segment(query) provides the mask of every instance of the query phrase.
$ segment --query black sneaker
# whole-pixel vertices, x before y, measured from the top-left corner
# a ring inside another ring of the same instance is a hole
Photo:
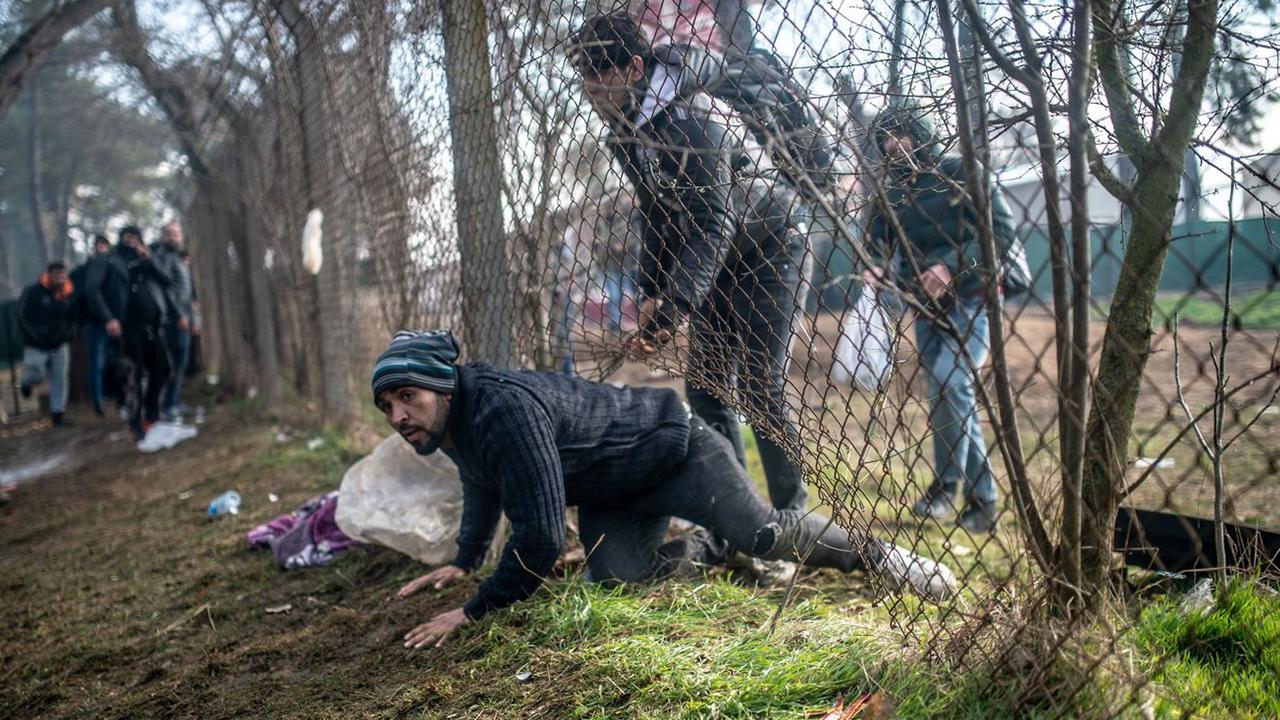
[[[24,383],[20,386],[20,390],[22,397],[28,399],[32,396],[33,390],[32,386]]]
[[[931,485],[924,496],[913,505],[913,513],[918,517],[939,520],[945,519],[954,515],[956,511],[954,496],[954,492],[935,485]]]
[[[991,533],[995,531],[997,526],[997,509],[994,503],[972,500],[968,504],[964,511],[957,520],[957,525],[971,534]]]
[[[70,421],[65,418],[64,413],[51,413],[52,423],[54,427],[63,427],[71,425]]]

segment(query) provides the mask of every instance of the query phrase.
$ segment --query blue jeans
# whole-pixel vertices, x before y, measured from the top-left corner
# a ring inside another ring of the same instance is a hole
[[[603,280],[603,286],[606,298],[606,310],[609,329],[616,331],[620,330],[622,326],[624,297],[630,292],[630,279],[625,273],[605,273]]]
[[[972,298],[957,302],[946,314],[958,331],[968,355],[967,359],[956,338],[927,319],[918,319],[915,324],[917,343],[927,382],[930,406],[929,427],[934,439],[934,486],[952,494],[961,483],[965,489],[965,499],[994,503],[997,493],[978,416],[975,369],[982,366],[989,352],[989,322],[983,298]]]
[[[103,405],[103,377],[109,336],[106,331],[105,324],[97,322],[90,322],[84,326],[84,340],[86,348],[88,367],[88,384],[92,402],[95,410],[101,410]]]
[[[179,331],[175,325],[166,329],[165,339],[172,364],[170,379],[165,391],[162,404],[163,410],[167,412],[176,410],[180,402],[181,393],[190,356],[191,336],[190,331]]]
[[[572,339],[571,324],[573,320],[573,305],[571,296],[565,292],[561,314],[561,321],[557,335],[559,347],[563,349],[564,355],[561,362],[561,370],[564,375],[571,377],[576,376],[576,368],[574,350]]]
[[[49,383],[50,399],[50,409],[53,414],[61,414],[65,412],[68,395],[69,346],[66,342],[51,351],[30,346],[24,347],[22,385],[28,387],[37,385],[47,379]]]

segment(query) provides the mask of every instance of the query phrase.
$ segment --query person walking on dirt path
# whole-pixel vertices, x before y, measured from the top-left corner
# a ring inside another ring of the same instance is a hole
[[[51,417],[54,426],[64,426],[68,394],[69,342],[74,332],[75,310],[74,286],[69,279],[66,266],[61,261],[48,264],[38,281],[25,289],[19,300],[19,322],[23,332],[24,347],[21,392],[24,397],[31,397],[34,386],[48,379],[49,384]]]
[[[405,635],[405,647],[439,646],[459,627],[529,597],[552,570],[566,542],[565,508],[577,505],[581,540],[587,555],[588,579],[599,582],[642,581],[720,562],[720,544],[709,542],[713,532],[751,556],[795,561],[843,570],[870,569],[894,587],[908,586],[929,598],[942,599],[954,592],[955,578],[949,569],[862,533],[836,527],[820,516],[795,509],[775,510],[759,500],[729,441],[689,411],[672,389],[617,387],[552,373],[504,370],[477,363],[458,364],[458,347],[449,331],[401,331],[378,358],[371,379],[373,400],[390,425],[423,456],[442,449],[457,465],[463,485],[464,506],[455,560],[403,586],[400,598],[429,586],[439,589],[477,569],[487,551],[502,512],[511,520],[511,535],[496,569],[466,605],[436,616]],[[704,528],[664,543],[672,517],[681,518]]]
[[[673,47],[652,48],[634,19],[622,13],[592,17],[576,34],[570,51],[591,104],[609,126],[612,152],[634,187],[645,228],[637,285],[642,297],[638,309],[639,335],[628,342],[633,357],[648,358],[687,321],[690,335],[687,396],[696,414],[730,441],[736,458],[745,466],[745,452],[737,414],[722,398],[738,392],[748,405],[772,503],[777,509],[804,510],[807,494],[800,468],[787,457],[784,447],[800,447],[798,427],[786,400],[787,369],[808,246],[801,220],[804,210],[795,192],[776,172],[768,155],[742,127],[730,127],[712,115],[712,100],[702,92],[685,93],[680,52]]]
[[[164,334],[168,319],[177,312],[168,289],[175,281],[168,264],[155,262],[139,228],[127,226],[121,229],[117,246],[97,272],[91,274],[90,303],[101,318],[105,318],[108,334],[121,340],[130,368],[126,393],[130,427],[142,452],[153,452],[168,448],[195,435],[194,429],[167,422],[160,422],[160,400],[172,369]]]
[[[965,178],[960,159],[940,154],[930,119],[914,105],[899,101],[882,111],[870,127],[872,142],[884,153],[887,206],[872,206],[866,239],[868,252],[882,263],[863,271],[864,288],[876,288],[888,269],[906,290],[915,294],[933,313],[920,315],[915,322],[917,346],[926,377],[930,406],[929,427],[934,440],[934,480],[912,509],[919,518],[947,519],[956,513],[956,490],[963,485],[965,506],[956,523],[970,532],[993,532],[997,522],[997,491],[979,419],[976,393],[977,373],[989,352],[986,286],[978,270],[983,265],[974,204],[963,192]],[[999,191],[993,189],[992,216],[997,242],[1007,248],[1014,239],[1013,221]],[[902,234],[896,232],[890,217],[895,215]]]
[[[102,417],[104,396],[103,383],[109,339],[104,320],[97,319],[89,300],[89,277],[95,264],[106,262],[106,256],[111,252],[112,246],[106,235],[99,234],[94,237],[92,255],[71,273],[71,280],[76,289],[77,313],[82,325],[87,357],[87,365],[88,383],[93,410],[98,417]]]
[[[166,317],[164,332],[165,342],[172,365],[169,380],[162,396],[162,416],[168,421],[179,421],[181,417],[180,399],[185,377],[185,373],[190,357],[192,332],[194,327],[194,311],[195,293],[189,267],[182,257],[184,237],[181,225],[175,221],[163,225],[161,239],[151,246],[154,262],[164,268],[164,272],[174,281],[165,289],[174,311]]]

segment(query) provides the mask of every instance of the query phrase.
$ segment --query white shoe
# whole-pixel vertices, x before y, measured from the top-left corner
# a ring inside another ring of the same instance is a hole
[[[163,434],[161,437],[165,449],[170,449],[178,444],[194,437],[198,434],[196,428],[179,423],[162,421],[155,424],[157,426],[164,426]]]
[[[955,593],[957,581],[953,572],[947,566],[916,555],[901,547],[885,543],[883,550],[884,554],[875,565],[875,571],[889,587],[896,590],[908,586],[918,594],[937,603],[949,598]]]
[[[137,443],[137,449],[144,453],[154,453],[172,447],[175,443],[171,440],[172,434],[171,426],[167,423],[157,422],[151,425],[143,439]]]
[[[179,423],[170,423],[172,442],[168,447],[172,447],[180,443],[198,436],[198,430],[192,426]]]

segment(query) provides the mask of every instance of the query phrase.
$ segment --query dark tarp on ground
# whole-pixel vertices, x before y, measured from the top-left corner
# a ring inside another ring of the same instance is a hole
[[[1173,513],[1122,507],[1117,513],[1114,539],[1116,552],[1124,553],[1126,564],[1172,572],[1204,571],[1217,567],[1213,520]],[[1280,564],[1280,533],[1234,523],[1225,523],[1226,559],[1228,567],[1268,567]]]

